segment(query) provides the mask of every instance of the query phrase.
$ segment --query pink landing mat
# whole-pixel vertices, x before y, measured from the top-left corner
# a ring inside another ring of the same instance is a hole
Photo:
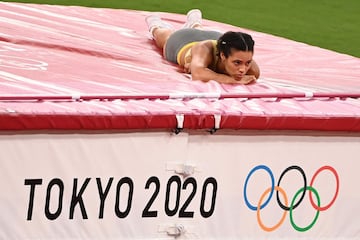
[[[0,2],[0,130],[54,130],[175,129],[240,129],[360,131],[360,59],[320,48],[274,36],[208,20],[203,20],[206,29],[244,31],[251,34],[256,42],[254,58],[261,67],[261,76],[257,83],[249,85],[226,85],[211,81],[206,83],[191,80],[190,75],[184,73],[176,66],[164,60],[151,38],[144,20],[150,12],[118,9],[103,9]],[[159,13],[162,18],[178,29],[182,26],[186,16],[178,14]]]

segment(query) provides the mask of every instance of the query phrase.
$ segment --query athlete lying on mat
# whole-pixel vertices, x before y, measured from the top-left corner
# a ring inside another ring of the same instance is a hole
[[[162,21],[158,15],[149,15],[146,19],[147,24],[157,46],[162,49],[165,59],[171,62],[175,63],[184,68],[184,71],[191,74],[193,80],[200,80],[205,81],[214,80],[220,83],[234,83],[247,84],[256,81],[260,74],[259,67],[253,59],[254,43],[252,37],[248,34],[240,32],[227,32],[223,34],[215,31],[202,30],[202,15],[200,10],[195,9],[187,12],[187,21],[181,30],[174,31],[172,26],[168,23]]]

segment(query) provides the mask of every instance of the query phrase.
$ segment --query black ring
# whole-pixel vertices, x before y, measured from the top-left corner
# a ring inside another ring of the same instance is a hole
[[[277,186],[280,187],[280,182],[284,175],[289,171],[294,169],[299,171],[303,177],[304,181],[304,189],[301,197],[297,203],[293,205],[292,209],[295,209],[302,201],[304,197],[306,192],[307,182],[305,173],[301,167],[293,165],[285,169],[280,176]],[[285,210],[288,211],[290,210],[290,207],[288,207],[282,204],[279,197],[279,193],[280,192],[276,191],[277,200],[280,207]]]

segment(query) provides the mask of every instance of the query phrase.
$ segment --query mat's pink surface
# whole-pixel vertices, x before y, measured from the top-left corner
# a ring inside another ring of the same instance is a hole
[[[220,128],[251,129],[298,129],[321,130],[343,130],[360,131],[360,104],[358,99],[350,98],[281,98],[284,94],[317,92],[334,93],[360,93],[360,59],[266,34],[211,21],[204,20],[205,28],[227,31],[227,30],[244,31],[251,33],[256,43],[254,58],[261,67],[261,76],[257,84],[245,85],[226,85],[211,81],[207,83],[193,81],[176,66],[165,61],[151,39],[144,19],[150,12],[115,9],[103,9],[11,3],[0,2],[0,96],[29,96],[39,100],[43,96],[61,95],[69,96],[70,100],[14,101],[0,101],[0,130],[49,129],[129,129],[172,128],[177,126],[176,115],[185,114],[184,128],[210,128],[214,127],[214,115],[221,115]],[[167,95],[191,93],[216,93],[220,94],[237,93],[272,93],[281,97],[276,99],[234,99],[200,98],[156,100],[122,100],[102,101],[98,100],[72,101],[71,97],[91,95]],[[175,28],[181,27],[186,16],[176,14],[160,13],[164,20],[171,22]]]

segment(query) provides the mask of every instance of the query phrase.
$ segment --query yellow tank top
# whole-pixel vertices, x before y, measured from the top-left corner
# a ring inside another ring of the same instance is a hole
[[[187,49],[187,50],[184,56],[185,62],[186,64],[188,59],[190,59],[189,61],[191,61],[191,49],[192,46],[198,43],[199,42],[190,42],[182,47],[180,50],[177,55],[177,62],[180,66],[180,58],[184,51]],[[213,57],[214,61],[212,63],[209,67],[210,69],[215,70],[216,70],[216,66],[218,61],[217,50],[217,40],[211,40],[213,45]]]

